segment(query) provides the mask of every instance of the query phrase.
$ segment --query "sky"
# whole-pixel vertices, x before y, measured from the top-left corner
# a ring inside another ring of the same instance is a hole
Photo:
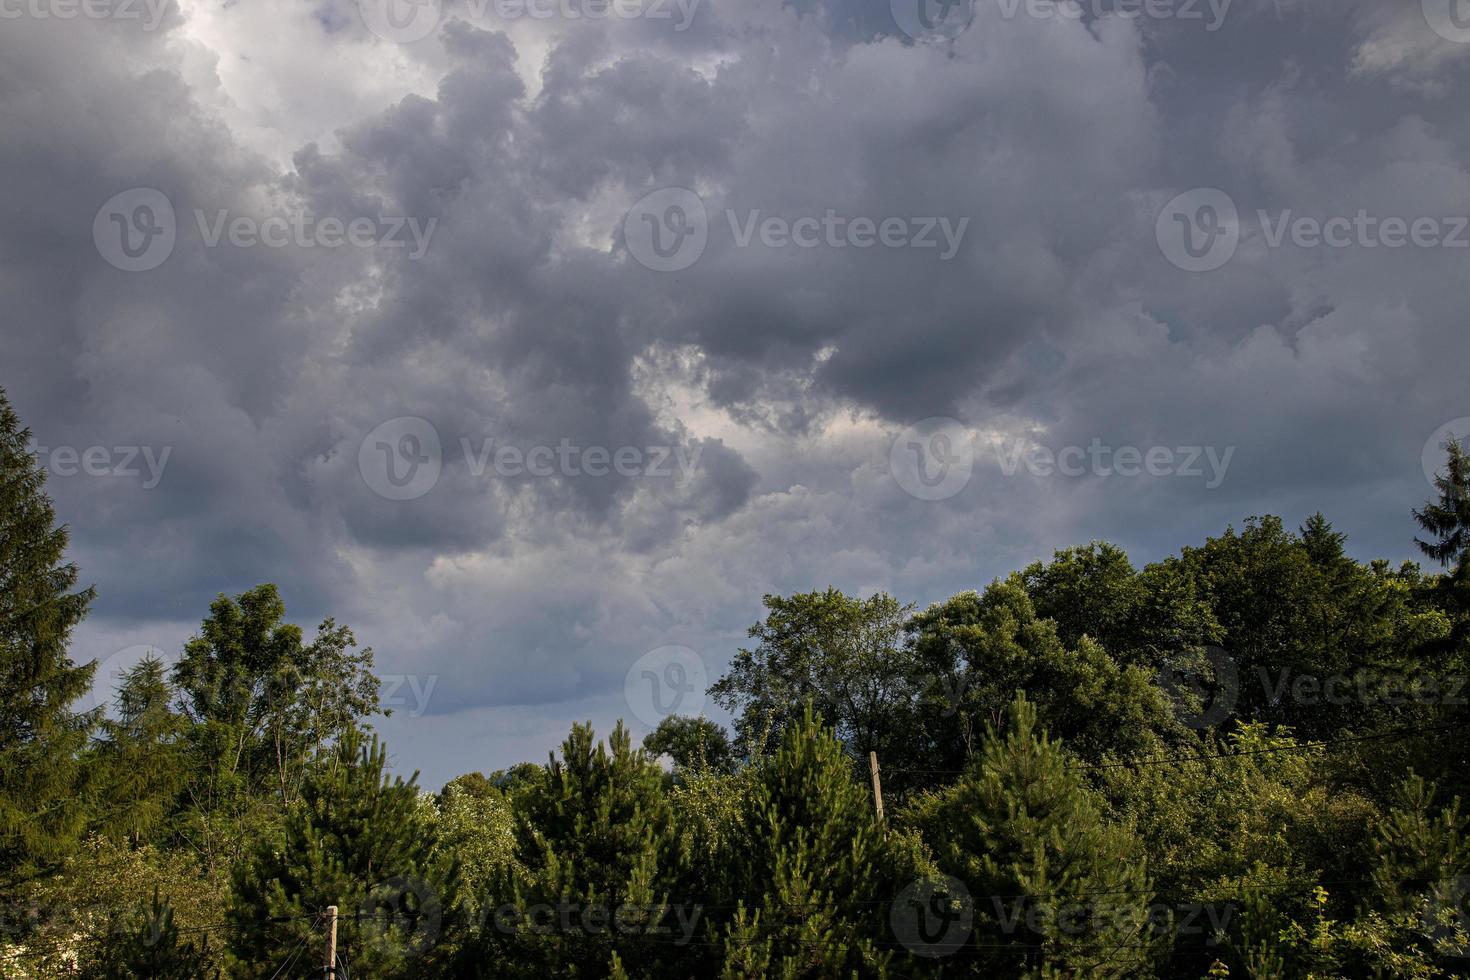
[[[723,717],[703,696],[762,613],[761,596],[834,587],[928,604],[1090,539],[1112,540],[1143,565],[1267,512],[1294,525],[1321,509],[1360,557],[1413,558],[1414,522],[1445,434],[1470,435],[1465,301],[1470,278],[1470,5],[1460,0],[799,0],[0,0],[0,383],[29,427],[83,580],[99,592],[72,656],[101,662],[99,689],[149,649],[172,660],[216,597],[272,581],[307,632],[330,615],[373,648],[392,716],[379,722],[397,768],[432,788],[460,773],[544,759],[577,720],[647,732],[667,710]]]

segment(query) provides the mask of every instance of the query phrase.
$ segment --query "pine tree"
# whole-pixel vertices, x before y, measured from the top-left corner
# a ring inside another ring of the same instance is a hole
[[[155,890],[150,907],[130,923],[124,923],[117,933],[96,944],[96,951],[82,959],[79,972],[83,980],[134,980],[139,977],[154,980],[215,980],[221,976],[207,934],[194,937],[183,935],[175,923],[173,909]]]
[[[1149,960],[1149,882],[1141,849],[1127,828],[1105,822],[1100,801],[1084,783],[1060,745],[1038,729],[1036,709],[1020,695],[1010,708],[1010,727],[1003,736],[990,729],[974,766],[955,786],[916,803],[914,817],[934,851],[940,870],[964,883],[975,900],[973,944],[953,966],[956,973],[979,976],[1126,975],[1143,971]]]
[[[731,890],[739,909],[724,929],[723,976],[730,978],[884,976],[892,958],[886,902],[913,877],[910,866],[889,857],[868,791],[853,778],[852,767],[834,733],[816,721],[809,704],[800,719],[785,731],[775,755],[762,762],[751,791],[744,798],[727,860]]]
[[[517,793],[516,869],[507,868],[483,913],[481,935],[471,955],[476,976],[606,975],[624,968],[632,976],[679,974],[676,965],[691,956],[678,915],[688,913],[688,897],[680,887],[687,856],[666,791],[667,777],[645,752],[633,747],[629,734],[620,721],[605,744],[597,743],[590,725],[576,725],[561,747],[561,758],[552,757],[540,775]]]
[[[44,492],[45,474],[28,448],[29,436],[0,388],[0,889],[71,852],[86,817],[75,794],[78,772],[76,757],[86,740],[89,719],[72,714],[68,706],[88,690],[96,664],[76,666],[66,654],[71,630],[81,621],[94,594],[92,589],[73,592],[79,574],[75,566],[63,560],[69,532],[56,524],[52,502]]]
[[[1422,896],[1470,871],[1470,819],[1460,815],[1460,799],[1453,799],[1447,806],[1435,807],[1437,788],[1412,772],[1396,788],[1391,809],[1379,824],[1374,842],[1375,864],[1373,879],[1382,904],[1392,912],[1411,906]]]
[[[280,965],[279,957],[307,939],[319,925],[319,915],[329,904],[339,906],[338,947],[358,976],[389,977],[421,975],[436,958],[447,899],[454,889],[453,872],[432,866],[433,829],[419,800],[414,776],[407,781],[386,774],[386,751],[378,740],[353,729],[308,769],[300,799],[288,810],[280,833],[262,838],[234,874],[230,910],[232,951],[237,961],[231,976],[268,977]]]

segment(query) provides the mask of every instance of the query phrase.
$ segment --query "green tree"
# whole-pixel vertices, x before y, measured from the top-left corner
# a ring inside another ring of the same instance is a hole
[[[1121,976],[1145,973],[1154,954],[1148,908],[1152,892],[1142,845],[1128,824],[1107,821],[1103,802],[1072,766],[1072,757],[1041,728],[1036,707],[1019,695],[1009,709],[1010,723],[1003,736],[991,728],[971,769],[956,785],[919,799],[904,817],[919,827],[942,871],[964,883],[973,897],[974,936],[963,957],[945,967],[946,974],[985,976]]]
[[[1387,699],[1359,696],[1326,697],[1321,685],[1331,678],[1351,692],[1360,691],[1359,678],[1380,689],[1387,678],[1422,670],[1420,652],[1445,636],[1449,625],[1442,613],[1417,607],[1407,578],[1378,565],[1363,566],[1342,557],[1342,539],[1320,515],[1308,521],[1300,537],[1287,531],[1278,517],[1251,518],[1239,533],[1233,528],[1168,562],[1191,581],[1223,630],[1219,643],[1227,650],[1240,683],[1232,698],[1236,718],[1288,725],[1306,737],[1330,737],[1348,729],[1361,731],[1399,713]]]
[[[1443,446],[1448,456],[1445,468],[1436,474],[1435,481],[1438,499],[1425,504],[1422,510],[1414,511],[1415,520],[1434,540],[1427,541],[1416,538],[1416,543],[1425,555],[1442,565],[1455,569],[1457,574],[1464,574],[1470,550],[1470,456],[1460,442],[1451,439]]]
[[[339,906],[338,947],[357,977],[408,977],[430,972],[441,957],[439,945],[448,899],[455,893],[454,868],[435,867],[433,825],[419,801],[415,775],[406,781],[386,773],[386,750],[375,737],[352,728],[308,767],[299,798],[288,810],[279,833],[262,835],[233,873],[229,913],[233,976],[270,977],[288,951],[308,941],[320,924],[319,916],[328,905]]]
[[[1002,723],[1017,691],[1027,691],[1045,726],[1081,755],[1094,760],[1109,752],[1126,756],[1151,751],[1159,744],[1160,734],[1176,727],[1170,707],[1144,667],[1119,663],[1086,634],[1070,647],[1062,642],[1054,620],[1040,618],[1018,575],[991,585],[983,594],[965,591],[916,615],[909,625],[911,652],[921,675],[932,679],[924,685],[915,728],[922,741],[917,747],[922,768],[956,770],[964,768],[986,726]]]
[[[708,719],[674,715],[663,719],[654,731],[644,738],[642,745],[645,751],[654,756],[667,755],[673,760],[676,774],[680,775],[705,770],[727,772],[732,769],[735,761],[733,748],[724,729]]]
[[[188,641],[173,674],[183,712],[192,724],[188,730],[197,773],[190,787],[193,836],[211,867],[227,866],[240,856],[240,843],[251,828],[296,800],[309,760],[321,754],[327,746],[379,710],[378,679],[371,673],[372,649],[357,651],[351,630],[327,619],[310,645],[304,643],[301,628],[284,621],[285,607],[275,586],[266,583],[231,599],[222,594],[214,601],[198,635]]]
[[[1035,562],[1019,574],[1040,618],[1053,619],[1063,644],[1074,645],[1087,635],[1122,663],[1156,668],[1163,657],[1182,649],[1218,641],[1220,631],[1207,605],[1198,597],[1191,582],[1168,565],[1151,565],[1141,573],[1135,570],[1124,551],[1104,541],[1057,551],[1050,563]]]
[[[90,719],[73,714],[68,707],[88,690],[96,664],[78,666],[68,658],[67,647],[72,629],[82,620],[94,595],[92,588],[73,592],[78,576],[77,568],[63,559],[68,541],[67,527],[57,525],[51,499],[44,492],[45,474],[29,448],[30,437],[0,388],[0,892],[73,851],[86,816],[77,794],[78,754],[86,742]]]
[[[449,902],[456,910],[475,904],[494,887],[506,872],[519,876],[522,870],[515,859],[515,811],[507,795],[479,773],[470,773],[450,781],[433,801],[435,852],[435,864],[443,866],[458,863],[460,892]]]
[[[918,873],[917,862],[900,847],[888,845],[868,791],[856,782],[835,732],[820,725],[809,706],[796,724],[788,726],[774,755],[758,764],[751,776],[749,790],[742,796],[722,862],[727,869],[721,906],[733,901],[739,908],[723,930],[723,977],[803,977],[884,976],[892,957],[885,903]]]
[[[1446,573],[1436,584],[1437,598],[1453,622],[1452,633],[1444,648],[1462,672],[1470,663],[1470,456],[1460,442],[1453,439],[1446,441],[1447,465],[1436,475],[1435,482],[1438,497],[1414,512],[1415,518],[1430,540],[1416,538],[1415,543],[1425,555],[1446,569]]]
[[[1328,889],[1318,884],[1302,900],[1264,887],[1246,891],[1232,953],[1242,971],[1251,976],[1371,978],[1389,977],[1419,980],[1463,975],[1464,956],[1470,952],[1470,934],[1466,930],[1466,872],[1470,870],[1470,822],[1460,815],[1458,800],[1437,808],[1435,787],[1412,773],[1398,784],[1390,810],[1375,821],[1368,864],[1372,867],[1372,888],[1361,892],[1356,903],[1333,902]]]
[[[124,673],[115,698],[116,718],[101,719],[101,736],[89,759],[94,774],[93,783],[98,796],[99,824],[104,831],[121,836],[136,847],[149,840],[169,816],[188,777],[188,760],[183,738],[187,723],[171,706],[172,694],[162,661],[149,656]]]
[[[733,714],[739,750],[747,755],[763,742],[778,740],[787,728],[801,720],[802,705],[811,702],[819,716],[834,726],[838,736],[853,756],[864,760],[871,750],[885,758],[904,754],[900,746],[908,738],[906,708],[912,702],[916,678],[902,642],[905,621],[911,609],[883,592],[866,599],[852,598],[831,587],[824,592],[764,597],[767,619],[749,628],[748,635],[757,642],[753,649],[740,649],[732,660],[729,673],[709,689],[714,702]]]
[[[1374,880],[1385,907],[1406,908],[1438,886],[1470,872],[1470,817],[1462,816],[1458,797],[1443,807],[1436,806],[1437,788],[1412,772],[1399,784],[1392,808],[1378,826],[1375,844]]]
[[[464,973],[482,976],[598,976],[613,972],[614,952],[632,976],[673,975],[692,954],[690,947],[668,940],[681,935],[688,906],[682,887],[688,862],[685,839],[677,832],[663,772],[643,750],[634,747],[626,729],[619,722],[605,745],[596,741],[590,725],[575,726],[540,778],[524,783],[516,794],[515,869],[506,869],[483,909],[479,941],[468,950]]]
[[[1096,772],[1112,821],[1131,825],[1148,853],[1150,874],[1161,897],[1215,911],[1215,919],[1196,915],[1194,925],[1220,927],[1177,934],[1159,973],[1164,976],[1199,977],[1224,953],[1217,930],[1228,932],[1236,945],[1252,950],[1297,922],[1312,922],[1327,912],[1350,914],[1367,887],[1334,893],[1333,909],[1318,909],[1312,902],[1310,883],[1363,881],[1372,824],[1380,813],[1372,801],[1347,786],[1334,786],[1325,777],[1330,762],[1323,749],[1304,746],[1285,731],[1269,732],[1267,724],[1246,722],[1235,727],[1226,736],[1202,735],[1192,748],[1175,747],[1165,764],[1107,767]],[[1231,930],[1238,916],[1250,921],[1251,934],[1242,945]],[[1247,959],[1225,956],[1238,969]]]
[[[156,887],[151,902],[132,921],[120,920],[105,939],[92,944],[82,958],[79,971],[82,980],[132,980],[143,977],[153,980],[214,980],[222,975],[210,946],[207,932],[185,935],[175,923],[173,908],[161,898]]]

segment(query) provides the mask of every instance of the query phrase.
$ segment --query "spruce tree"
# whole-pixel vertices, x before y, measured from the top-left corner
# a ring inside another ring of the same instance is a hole
[[[1439,581],[1437,588],[1440,602],[1452,620],[1452,632],[1446,649],[1459,658],[1458,669],[1464,671],[1470,645],[1470,455],[1458,441],[1451,439],[1446,442],[1447,464],[1435,477],[1438,499],[1426,503],[1422,510],[1413,511],[1415,519],[1431,540],[1415,538],[1415,542],[1425,555],[1448,570]]]
[[[945,972],[978,976],[1130,975],[1145,971],[1151,957],[1149,917],[1150,885],[1141,848],[1128,828],[1105,821],[1101,801],[1086,785],[1060,745],[1039,729],[1035,707],[1019,695],[1011,705],[1009,729],[1002,736],[990,729],[973,768],[953,787],[915,803],[914,816],[942,871],[964,883],[973,898],[974,938]]]
[[[91,588],[75,592],[78,569],[63,559],[68,540],[67,527],[57,525],[52,503],[44,491],[45,473],[29,449],[29,436],[0,388],[0,890],[71,852],[86,817],[75,794],[78,773],[77,757],[86,740],[89,719],[70,712],[69,706],[88,690],[96,664],[78,666],[68,658],[67,647],[71,631],[82,619],[94,594]]]
[[[188,761],[183,739],[186,721],[171,706],[172,693],[162,661],[149,656],[124,673],[115,701],[117,717],[101,720],[102,736],[89,760],[93,771],[92,785],[98,790],[99,826],[110,835],[123,838],[136,847],[148,841],[170,813],[188,777]]]
[[[233,977],[270,977],[284,956],[320,927],[320,915],[329,904],[339,906],[338,948],[358,976],[402,977],[423,975],[435,960],[446,905],[454,887],[453,876],[432,865],[433,826],[420,802],[414,776],[406,781],[386,774],[386,751],[378,740],[353,729],[308,769],[300,799],[288,810],[280,834],[264,835],[234,873],[230,910]]]
[[[1470,456],[1458,441],[1451,439],[1446,442],[1447,463],[1444,470],[1436,474],[1435,484],[1439,499],[1425,504],[1423,509],[1413,512],[1417,522],[1435,540],[1427,541],[1416,538],[1416,543],[1425,555],[1444,566],[1452,567],[1460,575],[1464,574],[1470,552]]]

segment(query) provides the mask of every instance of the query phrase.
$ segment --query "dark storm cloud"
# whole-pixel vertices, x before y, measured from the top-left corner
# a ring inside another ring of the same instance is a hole
[[[1266,509],[1296,521],[1321,505],[1369,553],[1408,554],[1409,509],[1427,493],[1418,451],[1435,427],[1462,414],[1464,250],[1274,246],[1257,216],[1464,215],[1470,128],[1458,111],[1470,49],[1433,33],[1415,5],[1235,1],[1218,30],[1183,21],[1037,18],[980,0],[971,27],[946,44],[918,44],[898,31],[891,4],[702,3],[684,33],[650,21],[466,23],[457,4],[436,37],[401,47],[372,38],[349,7],[319,18],[291,7],[179,8],[159,31],[81,20],[9,20],[0,41],[2,278],[7,312],[0,379],[44,446],[169,449],[162,476],[55,476],[51,482],[81,565],[103,596],[86,644],[103,645],[157,622],[170,646],[215,593],[277,580],[299,620],[336,614],[378,649],[380,670],[439,678],[425,716],[453,743],[455,720],[491,706],[557,719],[563,702],[606,705],[641,652],[675,641],[699,647],[715,676],[767,592],[835,586],[932,601],[1075,541],[1111,536],[1149,560]],[[1058,450],[1092,444],[1233,450],[1221,480],[1005,473],[994,439]],[[405,248],[207,247],[194,212],[210,217],[409,218],[431,231],[419,256]],[[978,446],[969,484],[945,501],[917,500],[896,483],[888,454],[899,429],[936,414],[959,418]],[[101,260],[91,229],[102,202],[134,186],[161,190],[179,217],[175,251],[151,272],[125,273]],[[1198,186],[1225,190],[1240,212],[1240,245],[1220,269],[1190,274],[1171,264],[1155,234],[1161,207]],[[641,265],[623,221],[631,205],[663,187],[695,191],[709,218],[707,246],[692,265],[663,273]],[[817,220],[930,222],[941,247],[762,244],[759,222]],[[668,472],[495,468],[493,451],[562,446],[696,461]],[[375,475],[377,442],[423,461],[401,488]],[[267,92],[240,82],[248,64],[268,57],[285,80]],[[503,761],[451,753],[432,761],[431,778]],[[432,460],[419,437],[401,419],[423,420],[440,446]]]

